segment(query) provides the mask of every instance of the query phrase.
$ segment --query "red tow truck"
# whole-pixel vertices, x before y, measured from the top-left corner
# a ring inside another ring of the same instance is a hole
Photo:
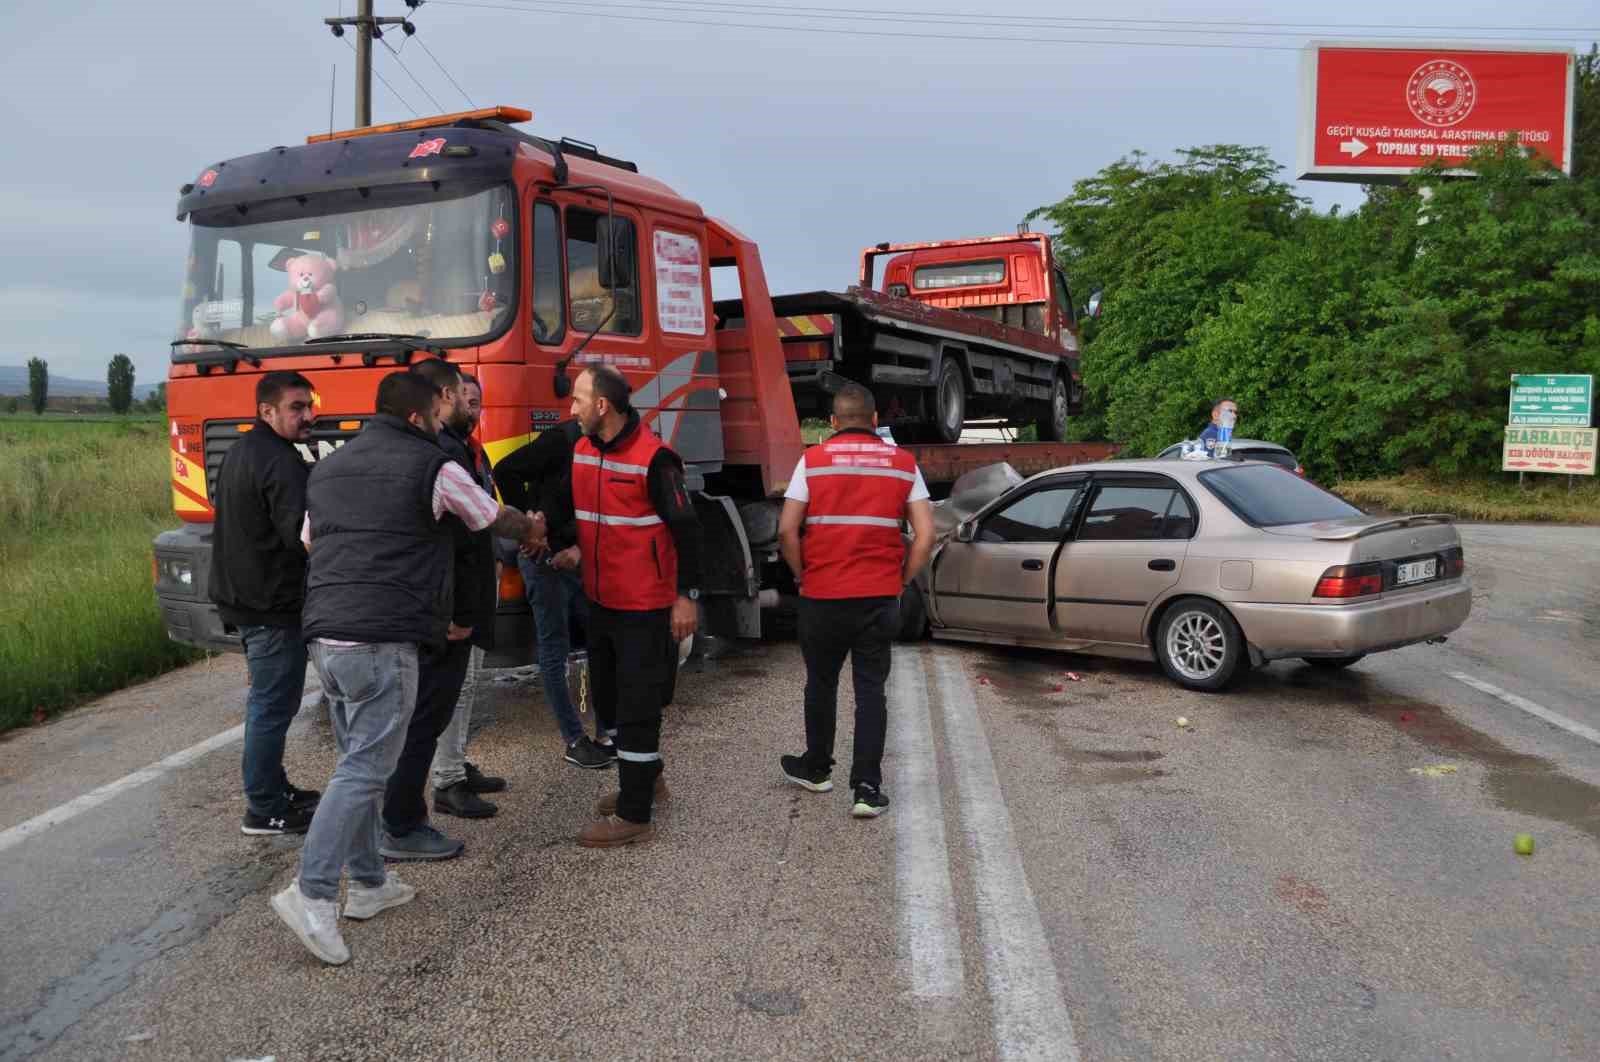
[[[645,423],[683,457],[707,539],[702,629],[718,635],[758,636],[762,611],[793,585],[776,547],[781,495],[802,450],[801,411],[821,415],[829,389],[850,378],[873,388],[893,432],[946,441],[914,448],[934,490],[967,470],[1005,459],[1024,472],[1108,456],[1110,446],[1050,443],[950,445],[968,419],[1045,421],[1046,435],[1059,439],[1078,393],[1075,323],[1065,281],[1042,234],[867,249],[858,284],[844,292],[771,297],[756,242],[625,161],[578,140],[544,138],[518,128],[530,112],[498,107],[334,133],[204,166],[181,190],[176,214],[190,229],[190,249],[172,349],[168,394],[174,510],[182,524],[154,540],[157,597],[171,638],[210,649],[238,649],[237,633],[222,623],[207,593],[215,476],[227,448],[253,425],[255,380],[270,369],[296,370],[310,379],[319,420],[303,456],[313,463],[359,431],[372,414],[379,379],[418,358],[444,358],[475,373],[484,390],[481,442],[496,461],[568,415],[571,380],[585,364],[608,363],[626,375]],[[494,665],[525,661],[532,642],[531,619],[513,568],[502,579]],[[303,293],[290,292],[288,262],[309,258],[320,276],[311,313]],[[718,268],[736,271],[741,299],[715,303],[710,278]],[[884,279],[875,286],[872,263],[887,255]]]

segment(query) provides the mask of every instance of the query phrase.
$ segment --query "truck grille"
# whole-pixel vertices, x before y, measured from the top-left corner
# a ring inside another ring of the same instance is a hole
[[[253,424],[253,419],[207,420],[204,431],[204,451],[208,497],[215,499],[218,471],[228,450],[245,433],[241,429]],[[310,442],[296,445],[308,464],[313,464],[359,433],[365,420],[359,417],[326,416],[320,418],[314,425]]]

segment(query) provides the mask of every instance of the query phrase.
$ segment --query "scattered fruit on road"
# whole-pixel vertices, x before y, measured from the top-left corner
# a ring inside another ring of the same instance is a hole
[[[1525,856],[1534,854],[1535,844],[1534,839],[1531,834],[1523,833],[1518,833],[1514,839],[1514,849],[1517,854]]]

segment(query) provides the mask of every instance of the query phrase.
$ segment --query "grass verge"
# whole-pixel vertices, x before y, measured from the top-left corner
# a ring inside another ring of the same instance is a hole
[[[1528,476],[1526,486],[1519,487],[1514,475],[1449,479],[1418,472],[1390,478],[1342,481],[1333,488],[1355,504],[1399,513],[1448,512],[1463,520],[1506,522],[1559,522],[1581,524],[1600,524],[1600,484],[1592,477],[1576,477],[1570,493],[1566,476]]]
[[[0,570],[6,574],[5,594],[0,594],[0,732],[99,694],[151,676],[202,655],[168,640],[155,602],[150,575],[151,538],[172,523],[163,422],[131,421],[84,423],[46,418],[33,421],[7,418],[0,422]]]

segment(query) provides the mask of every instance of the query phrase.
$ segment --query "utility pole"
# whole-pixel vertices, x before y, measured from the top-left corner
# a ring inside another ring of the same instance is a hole
[[[375,38],[382,39],[382,26],[399,25],[407,36],[415,34],[415,26],[407,18],[393,17],[373,17],[373,0],[357,0],[357,15],[349,17],[323,19],[335,37],[343,37],[346,25],[354,27],[356,32],[355,124],[357,128],[371,126],[372,43]],[[418,5],[411,0],[406,0],[407,6],[413,9]]]

